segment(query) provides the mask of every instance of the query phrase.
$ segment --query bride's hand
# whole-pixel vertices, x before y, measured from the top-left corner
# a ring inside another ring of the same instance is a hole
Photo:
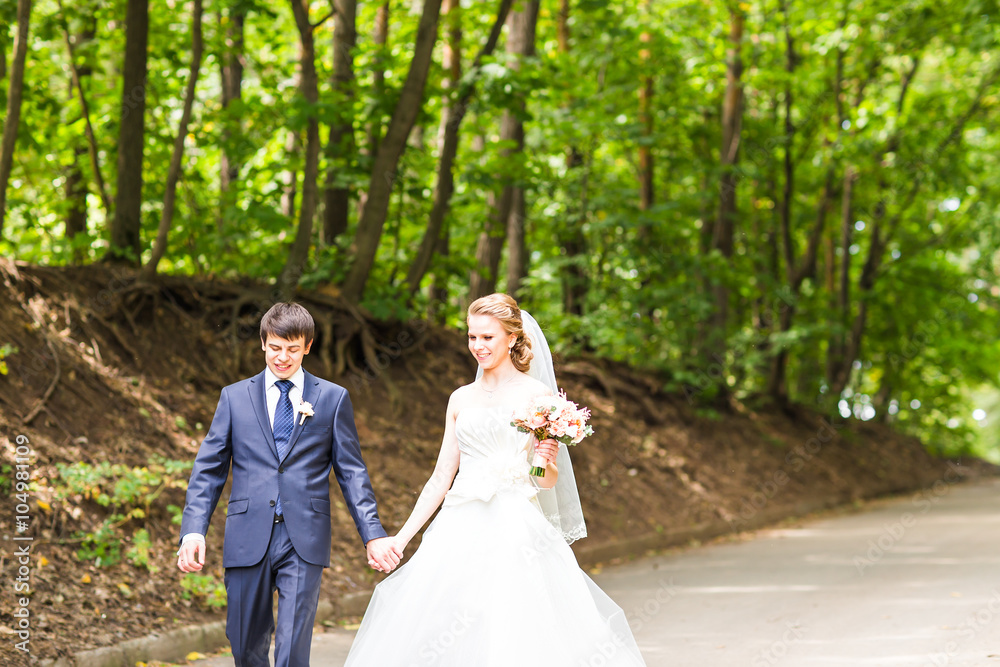
[[[536,442],[535,449],[536,453],[544,458],[547,463],[555,463],[559,447],[558,441],[548,438],[543,440]]]

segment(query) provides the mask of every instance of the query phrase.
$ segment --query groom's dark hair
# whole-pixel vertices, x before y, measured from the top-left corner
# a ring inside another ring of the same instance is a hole
[[[260,326],[260,334],[262,343],[266,343],[269,335],[288,340],[294,340],[303,336],[307,344],[314,339],[315,325],[313,318],[307,309],[299,304],[295,303],[278,302],[273,305],[262,318]]]

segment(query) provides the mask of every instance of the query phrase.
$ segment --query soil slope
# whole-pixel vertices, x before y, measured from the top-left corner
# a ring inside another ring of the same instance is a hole
[[[0,514],[0,647],[0,663],[16,664],[26,657],[15,651],[18,565],[15,536],[30,536],[31,657],[52,658],[187,624],[223,618],[207,591],[223,580],[219,551],[224,517],[217,511],[209,538],[211,552],[203,591],[187,592],[174,565],[177,531],[169,505],[182,506],[184,473],[153,480],[142,510],[114,521],[120,548],[116,564],[99,566],[81,536],[94,531],[116,507],[100,504],[101,493],[114,495],[115,478],[80,483],[72,494],[62,489],[57,464],[106,462],[140,468],[156,458],[191,461],[207,428],[221,387],[264,368],[256,325],[273,297],[260,285],[164,278],[153,285],[136,284],[134,273],[105,267],[61,268],[26,267],[0,260],[0,344],[17,347],[0,379],[0,485],[9,509]],[[593,410],[594,436],[573,451],[590,537],[574,545],[584,562],[592,563],[627,538],[658,547],[699,532],[736,531],[819,503],[842,503],[929,486],[949,477],[948,463],[930,457],[919,442],[876,423],[829,422],[805,409],[753,411],[739,404],[711,417],[699,416],[684,396],[663,393],[660,379],[596,359],[557,360],[557,376],[570,396]],[[311,371],[350,389],[361,440],[385,525],[390,532],[402,524],[434,463],[443,429],[445,408],[451,389],[472,379],[475,367],[460,333],[421,324],[382,324],[343,304],[335,293],[312,292],[299,297],[320,322],[315,346],[305,365]],[[382,577],[364,567],[363,550],[343,503],[338,501],[332,520],[335,538],[332,567],[324,573],[323,595],[337,607],[341,594],[369,588]],[[28,468],[32,477],[26,533],[15,532],[17,437],[30,449]],[[149,532],[148,544],[135,535],[140,528]]]

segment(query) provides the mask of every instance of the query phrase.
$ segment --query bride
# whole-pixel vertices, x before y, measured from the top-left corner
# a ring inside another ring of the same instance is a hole
[[[567,448],[550,439],[540,442],[510,426],[512,412],[532,397],[557,391],[549,348],[536,322],[506,294],[494,294],[474,301],[468,309],[468,342],[481,370],[475,381],[454,391],[448,404],[445,433],[436,465],[405,524],[391,540],[398,554],[441,505],[412,559],[377,586],[344,667],[549,667],[644,666],[622,610],[580,569],[568,543],[587,535]],[[529,477],[529,455],[538,452],[547,462],[545,477]]]

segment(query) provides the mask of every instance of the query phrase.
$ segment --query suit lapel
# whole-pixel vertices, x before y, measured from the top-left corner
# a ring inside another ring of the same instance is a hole
[[[251,403],[260,426],[267,442],[276,459],[278,454],[274,440],[267,407],[266,398],[265,373],[263,372],[251,378],[248,388]]]
[[[317,378],[303,369],[304,375],[302,396],[302,400],[311,404],[315,409],[322,391]],[[294,412],[294,424],[292,433],[289,440],[288,453],[293,448],[304,426],[301,416],[298,412]],[[314,417],[307,417],[305,421],[307,422]],[[298,406],[293,406],[293,410]]]

